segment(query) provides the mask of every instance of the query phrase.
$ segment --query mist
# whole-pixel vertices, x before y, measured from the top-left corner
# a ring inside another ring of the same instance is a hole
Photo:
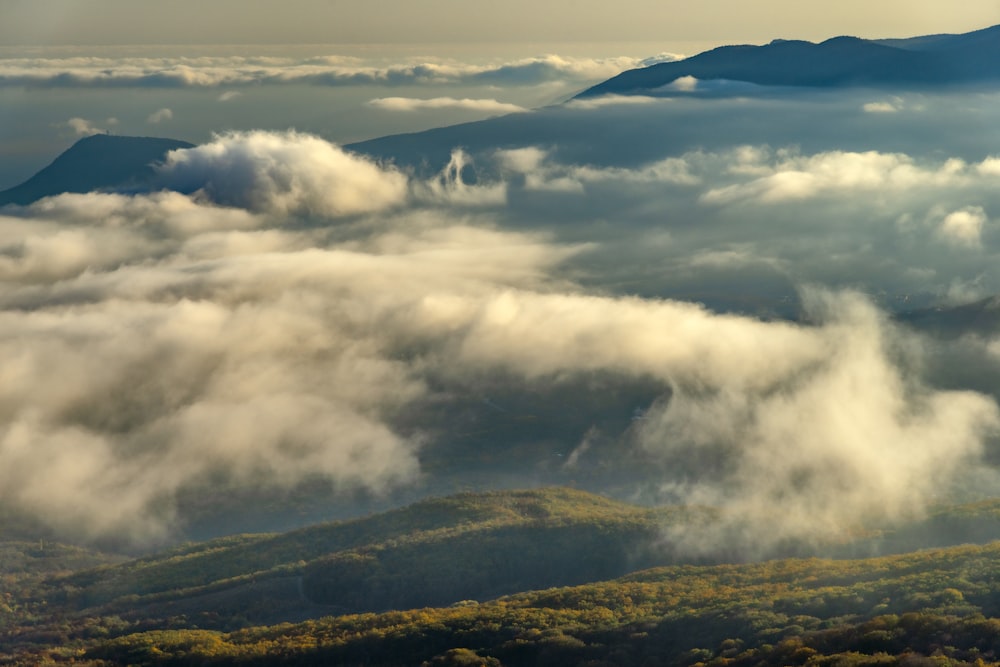
[[[897,267],[910,266],[909,289],[946,304],[962,284],[969,293],[994,289],[984,269],[992,259],[993,160],[753,146],[676,153],[636,166],[568,162],[548,148],[531,145],[472,154],[454,149],[439,173],[376,160],[302,132],[225,133],[193,149],[170,152],[150,192],[66,194],[0,212],[0,256],[0,348],[7,361],[0,372],[0,501],[68,538],[152,545],[180,538],[191,520],[182,509],[214,487],[251,495],[291,492],[321,481],[339,501],[485,485],[570,483],[629,498],[716,506],[719,524],[669,537],[697,555],[728,549],[761,556],[790,541],[826,541],[865,525],[914,518],[972,479],[988,484],[1000,415],[983,374],[995,367],[996,344],[987,330],[946,347],[939,336],[896,322],[879,290],[897,289]],[[699,299],[708,286],[736,286],[736,305]],[[960,349],[962,361],[943,376],[938,361]]]

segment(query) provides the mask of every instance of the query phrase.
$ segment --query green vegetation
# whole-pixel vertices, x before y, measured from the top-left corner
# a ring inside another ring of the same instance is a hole
[[[548,665],[640,665],[681,664],[730,665],[935,665],[996,664],[1000,643],[1000,619],[993,618],[1000,598],[1000,545],[962,547],[875,559],[844,561],[797,559],[745,565],[667,567],[642,572],[616,581],[520,594],[481,604],[467,603],[444,608],[345,616],[224,633],[201,630],[156,631],[135,633],[80,645],[77,657],[112,664],[303,664],[386,665],[455,664]]]
[[[363,519],[323,524],[279,535],[242,535],[181,547],[160,555],[136,560],[114,567],[84,572],[53,583],[75,591],[68,601],[77,609],[101,607],[104,612],[124,613],[144,605],[172,603],[213,595],[212,607],[224,591],[239,596],[266,583],[284,582],[290,599],[330,606],[325,612],[368,611],[452,603],[465,598],[483,599],[527,589],[605,579],[665,561],[661,550],[652,548],[666,524],[686,520],[694,511],[640,508],[571,489],[550,489],[541,491],[464,494],[421,502],[409,507]],[[196,612],[195,606],[186,605],[183,613]]]
[[[161,555],[70,573],[66,570],[101,562],[100,554],[42,542],[9,542],[1,552],[6,574],[0,608],[0,664],[35,664],[46,661],[99,665],[265,664],[422,665],[951,665],[1000,664],[1000,544],[963,546],[858,560],[790,559],[738,565],[677,564],[636,571],[656,563],[681,562],[661,541],[665,525],[713,519],[709,510],[640,508],[567,488],[534,491],[460,494],[361,519],[319,525],[279,535],[242,535],[177,548]],[[853,547],[907,543],[942,524],[966,526],[939,539],[992,534],[1000,513],[1000,503],[991,501],[940,510],[923,522],[859,540]]]

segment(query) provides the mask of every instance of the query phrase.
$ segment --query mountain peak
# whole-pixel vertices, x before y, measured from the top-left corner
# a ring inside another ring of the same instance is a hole
[[[170,150],[194,147],[191,143],[167,138],[125,136],[105,134],[94,134],[79,140],[55,159],[52,163],[18,186],[0,192],[0,206],[7,204],[27,205],[44,197],[65,193],[82,193],[98,190],[122,189],[131,188],[149,181],[154,175],[153,164],[162,160]]]

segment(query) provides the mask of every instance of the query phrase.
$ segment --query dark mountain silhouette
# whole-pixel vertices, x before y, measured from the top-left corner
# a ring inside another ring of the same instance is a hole
[[[989,28],[960,35],[935,35],[905,39],[867,40],[854,37],[836,37],[817,44],[798,40],[776,40],[764,46],[745,45],[720,47],[680,61],[663,63],[624,72],[581,93],[581,98],[610,94],[648,93],[671,83],[681,77],[692,76],[700,80],[729,80],[769,86],[799,86],[818,87],[871,86],[917,87],[1000,81],[1000,25]]]
[[[27,205],[44,197],[64,193],[82,193],[98,190],[134,188],[150,180],[154,174],[151,164],[162,160],[169,150],[194,147],[189,143],[173,139],[96,134],[80,140],[60,155],[49,165],[20,185],[0,192],[0,205],[11,204]]]

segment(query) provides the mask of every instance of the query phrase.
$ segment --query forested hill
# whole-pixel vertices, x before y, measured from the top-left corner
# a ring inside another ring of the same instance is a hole
[[[486,603],[399,612],[331,617],[298,624],[254,628],[228,633],[192,629],[131,632],[108,638],[91,638],[75,647],[74,657],[104,665],[252,665],[279,664],[318,665],[559,665],[563,666],[706,665],[720,666],[811,665],[996,665],[1000,651],[1000,575],[1000,545],[970,546],[869,560],[787,560],[745,565],[671,567],[651,570],[614,581],[521,594]]]
[[[282,534],[239,535],[183,546],[145,558],[114,563],[114,557],[41,540],[0,542],[0,663],[36,664],[42,656],[69,660],[88,655],[94,664],[188,664],[190,659],[209,664],[271,664],[290,656],[304,664],[452,664],[492,659],[504,664],[693,664],[703,660],[715,664],[804,664],[809,656],[837,654],[842,662],[817,660],[810,664],[854,664],[839,654],[856,653],[872,658],[856,664],[901,664],[901,655],[951,650],[960,665],[994,657],[1000,643],[1000,603],[1000,546],[963,547],[862,560],[790,560],[744,565],[698,565],[670,542],[671,528],[704,527],[717,519],[717,511],[694,507],[642,508],[569,488],[458,494],[359,519],[326,523]],[[849,539],[834,535],[821,553],[851,556],[1000,538],[1000,499],[938,509],[924,520],[902,526],[869,528]]]
[[[240,535],[182,547],[150,557],[52,579],[27,596],[53,614],[52,600],[59,599],[59,613],[97,616],[118,615],[136,622],[161,622],[181,615],[202,627],[236,628],[246,623],[276,622],[340,613],[445,605],[468,599],[484,600],[520,591],[606,579],[652,565],[672,562],[672,551],[662,543],[662,532],[673,523],[704,520],[712,514],[708,510],[672,508],[641,508],[572,489],[555,489],[467,494],[423,501],[402,509],[355,520],[322,524],[284,534]]]

